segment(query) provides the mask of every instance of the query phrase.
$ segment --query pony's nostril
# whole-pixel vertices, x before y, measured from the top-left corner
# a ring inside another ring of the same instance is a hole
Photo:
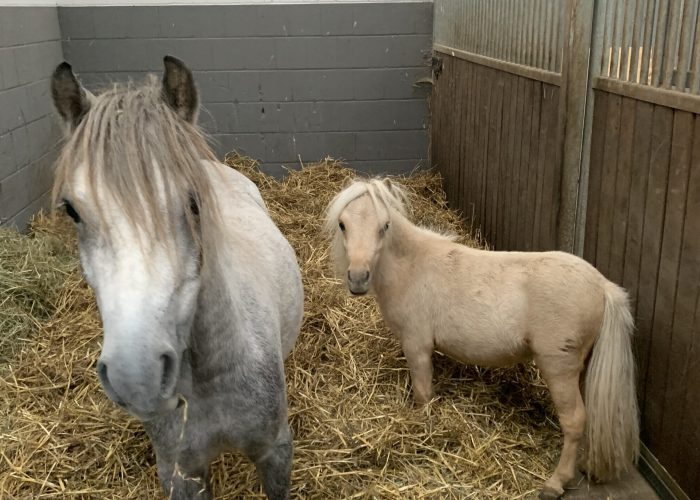
[[[175,353],[171,351],[161,354],[162,371],[160,393],[162,398],[169,398],[174,391],[177,380],[177,365]]]
[[[365,282],[369,281],[370,273],[368,269],[365,273],[364,278],[364,280]]]
[[[98,377],[108,397],[118,405],[124,408],[125,404],[122,399],[117,395],[110,382],[108,377],[108,373],[107,364],[102,361],[98,361],[97,365],[97,369]]]

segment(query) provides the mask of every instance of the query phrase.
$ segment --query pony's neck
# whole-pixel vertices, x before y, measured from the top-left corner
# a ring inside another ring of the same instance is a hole
[[[412,224],[406,217],[395,211],[392,215],[391,224],[387,239],[377,262],[373,280],[374,291],[380,304],[385,303],[391,292],[400,280],[404,279],[414,266],[416,260],[420,255],[420,243],[423,230]]]

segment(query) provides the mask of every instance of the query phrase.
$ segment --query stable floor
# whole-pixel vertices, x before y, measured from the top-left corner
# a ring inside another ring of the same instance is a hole
[[[585,499],[598,500],[659,500],[658,496],[637,470],[634,470],[631,474],[616,481],[599,484],[591,483],[582,475],[576,480],[569,485],[563,498],[567,500],[581,500]]]

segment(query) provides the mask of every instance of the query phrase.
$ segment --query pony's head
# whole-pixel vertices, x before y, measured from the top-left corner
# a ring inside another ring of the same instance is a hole
[[[405,216],[405,194],[403,190],[388,179],[374,179],[370,180],[356,180],[333,198],[326,211],[325,228],[331,239],[332,258],[336,275],[347,280],[347,285],[351,293],[362,296],[371,289],[373,273],[386,240],[391,237],[391,227],[392,219],[397,213]]]
[[[94,289],[104,328],[104,341],[97,367],[99,378],[109,398],[139,418],[146,420],[175,406],[182,358],[188,344],[199,292],[201,276],[206,265],[208,232],[217,218],[212,187],[204,171],[203,160],[215,159],[195,123],[198,107],[197,93],[191,73],[180,60],[166,55],[162,82],[153,77],[143,86],[117,86],[95,97],[82,88],[67,62],[56,67],[51,84],[54,103],[65,124],[67,141],[57,165],[54,188],[54,205],[63,205],[76,224],[82,269],[86,280]]]

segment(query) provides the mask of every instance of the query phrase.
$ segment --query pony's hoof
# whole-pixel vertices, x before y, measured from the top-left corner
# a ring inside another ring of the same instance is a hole
[[[560,499],[563,494],[563,490],[561,493],[551,488],[544,487],[540,492],[538,498],[541,500],[555,500]]]

